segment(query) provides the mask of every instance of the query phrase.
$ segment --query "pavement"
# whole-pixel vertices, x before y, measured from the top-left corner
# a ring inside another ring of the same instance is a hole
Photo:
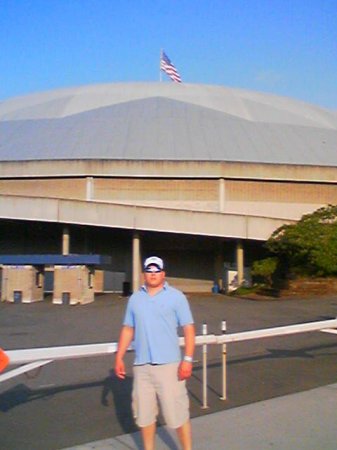
[[[333,384],[303,392],[284,396],[239,407],[192,419],[194,450],[271,450],[337,450],[337,417],[336,413],[337,397],[337,384]],[[64,450],[112,450],[142,449],[140,434],[137,432],[68,448]],[[180,448],[174,432],[166,427],[159,427],[156,439],[156,450],[176,450]]]
[[[219,346],[208,346],[208,409],[202,409],[202,385],[201,348],[197,348],[193,374],[188,383],[195,450],[265,450],[299,450],[337,450],[336,428],[337,356],[337,336],[329,333],[313,332],[296,335],[267,338],[228,345],[227,400],[222,402],[221,353]],[[0,383],[0,448],[8,450],[113,449],[141,449],[141,440],[133,423],[130,405],[133,354],[129,354],[127,359],[128,377],[121,384],[110,372],[113,361],[111,356],[69,360],[51,363],[41,369]],[[83,306],[54,306],[49,300],[35,304],[0,304],[0,346],[6,350],[117,341],[127,300],[109,294],[96,298],[94,303]],[[337,316],[337,300],[335,296],[309,299],[275,299],[259,301],[214,295],[189,296],[199,335],[203,323],[208,323],[208,333],[220,334],[221,319],[226,318],[228,333],[300,323],[331,319]],[[158,428],[157,450],[179,449],[174,433],[162,426]]]

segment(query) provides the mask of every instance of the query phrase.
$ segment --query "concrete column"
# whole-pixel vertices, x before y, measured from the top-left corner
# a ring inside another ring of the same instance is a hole
[[[65,225],[63,228],[62,241],[62,255],[69,255],[70,249],[70,236],[69,227]]]
[[[225,195],[226,197],[225,190],[225,180],[222,178],[220,178],[219,181],[219,193],[218,197],[219,201],[219,205],[218,206],[219,212],[225,212]]]
[[[92,200],[94,197],[94,178],[92,177],[87,177],[86,180],[86,200]]]
[[[238,286],[241,286],[243,282],[244,278],[244,253],[243,244],[241,240],[237,240],[236,253],[237,272],[238,280]]]
[[[219,248],[215,257],[214,267],[214,271],[215,275],[214,279],[218,284],[221,290],[223,289],[223,285],[224,265],[224,257],[223,246],[223,242],[219,243]]]
[[[138,290],[140,286],[141,270],[141,260],[140,241],[140,237],[138,232],[134,232],[133,236],[132,245],[132,288],[133,292],[137,291]]]

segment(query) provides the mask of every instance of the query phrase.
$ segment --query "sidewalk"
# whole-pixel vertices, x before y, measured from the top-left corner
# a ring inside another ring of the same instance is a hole
[[[337,383],[311,390],[255,403],[192,419],[194,450],[317,450],[337,450],[337,416],[336,412],[337,398]],[[63,450],[124,450],[131,449],[138,450],[142,449],[139,432],[114,438],[81,445]],[[178,450],[175,433],[165,427],[158,429],[156,450]]]

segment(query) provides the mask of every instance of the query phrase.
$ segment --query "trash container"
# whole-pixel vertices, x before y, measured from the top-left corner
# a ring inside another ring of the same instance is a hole
[[[131,285],[130,287],[130,282],[126,281],[124,282],[123,283],[123,291],[122,295],[126,297],[130,295],[131,291],[130,289]]]
[[[218,283],[216,282],[214,282],[212,289],[212,293],[220,293],[220,288]]]

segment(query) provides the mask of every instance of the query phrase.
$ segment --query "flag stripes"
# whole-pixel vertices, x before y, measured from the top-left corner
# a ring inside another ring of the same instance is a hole
[[[175,67],[166,54],[162,51],[161,56],[160,66],[161,70],[165,72],[172,80],[172,81],[180,83],[182,82],[180,75]]]

